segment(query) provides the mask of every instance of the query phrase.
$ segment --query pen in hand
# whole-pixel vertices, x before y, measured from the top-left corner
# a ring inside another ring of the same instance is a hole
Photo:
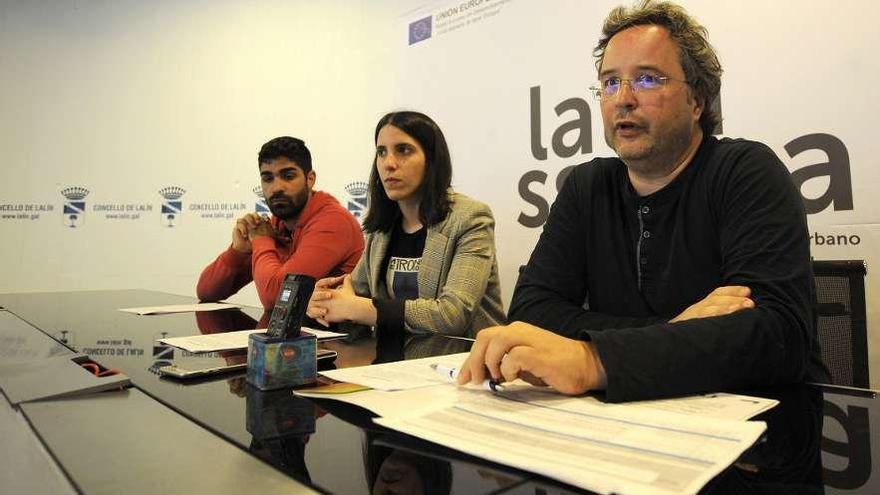
[[[441,364],[435,363],[430,365],[436,372],[452,381],[456,380],[460,371],[459,368],[447,366]],[[482,382],[483,388],[495,392],[499,392],[504,391],[504,386],[495,380],[487,379]]]

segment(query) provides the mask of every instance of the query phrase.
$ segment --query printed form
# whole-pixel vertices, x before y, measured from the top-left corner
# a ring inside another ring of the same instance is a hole
[[[444,378],[431,368],[432,364],[444,365],[452,368],[459,367],[467,357],[468,353],[453,354],[365,366],[346,368],[320,372],[325,376],[334,380],[361,385],[383,391],[395,391],[406,390],[450,382],[448,378]]]
[[[504,391],[493,393],[476,386],[457,387],[431,369],[431,363],[459,367],[468,354],[464,353],[406,361],[323,372],[326,377],[373,388],[352,393],[336,394],[301,389],[294,392],[299,395],[338,400],[366,408],[381,416],[374,420],[377,424],[470,454],[536,473],[600,493],[639,494],[693,494],[730,465],[760,437],[766,426],[763,422],[745,420],[777,405],[775,400],[730,394],[717,394],[621,404],[606,404],[592,396],[569,397],[547,388],[530,386],[519,380],[504,384]]]
[[[621,407],[607,408],[574,398],[557,402],[552,407],[507,399],[507,393],[493,394],[478,390],[465,390],[453,406],[415,416],[376,418],[376,424],[497,462],[544,475],[573,485],[605,494],[695,494],[714,477],[730,465],[757,440],[766,427],[765,423],[701,418],[697,416]]]

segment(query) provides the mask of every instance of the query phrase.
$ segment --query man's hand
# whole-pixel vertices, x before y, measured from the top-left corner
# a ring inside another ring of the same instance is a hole
[[[359,296],[354,292],[350,274],[343,277],[323,279],[317,283],[307,308],[307,315],[327,327],[331,323],[347,321],[371,326],[375,325],[377,316],[376,310],[369,298]],[[334,289],[330,287],[341,278],[342,284]]]
[[[252,246],[248,234],[250,222],[250,214],[248,214],[238,219],[237,219],[232,232],[232,247],[237,251],[243,253],[252,253]]]
[[[274,237],[274,230],[269,222],[263,217],[255,213],[249,213],[236,220],[232,235],[232,247],[236,250],[242,253],[252,253],[252,247],[251,241],[258,227],[262,233],[268,228],[268,233],[258,235],[269,235]]]
[[[716,289],[703,299],[688,308],[669,322],[673,323],[698,318],[726,315],[744,309],[749,309],[755,307],[754,301],[750,300],[751,293],[750,288],[743,286],[723,286]]]
[[[248,228],[248,238],[252,241],[255,237],[262,236],[267,236],[274,239],[276,237],[276,233],[270,222],[266,219],[254,213],[251,213],[245,216],[249,219]]]
[[[486,328],[479,332],[469,355],[462,367],[458,379],[458,384],[481,383],[487,378],[486,371],[494,380],[509,381],[520,378],[536,385],[547,385],[565,394],[576,395],[591,390],[604,388],[606,384],[604,369],[592,344],[567,338],[522,322],[515,322],[510,325]]]

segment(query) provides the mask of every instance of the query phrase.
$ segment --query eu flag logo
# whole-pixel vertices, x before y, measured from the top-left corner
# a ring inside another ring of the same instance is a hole
[[[409,24],[409,45],[428,39],[432,36],[432,17],[429,16]]]

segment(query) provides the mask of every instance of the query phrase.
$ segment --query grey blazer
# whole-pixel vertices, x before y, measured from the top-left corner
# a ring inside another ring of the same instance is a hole
[[[451,210],[444,221],[428,227],[420,268],[417,275],[419,299],[405,301],[405,327],[415,334],[428,332],[473,338],[480,329],[505,323],[505,315],[501,301],[499,280],[494,240],[494,219],[488,206],[461,194],[450,193]],[[386,255],[391,234],[378,232],[367,234],[365,252],[352,273],[353,286],[356,294],[367,297],[388,297],[385,274],[380,271]]]

